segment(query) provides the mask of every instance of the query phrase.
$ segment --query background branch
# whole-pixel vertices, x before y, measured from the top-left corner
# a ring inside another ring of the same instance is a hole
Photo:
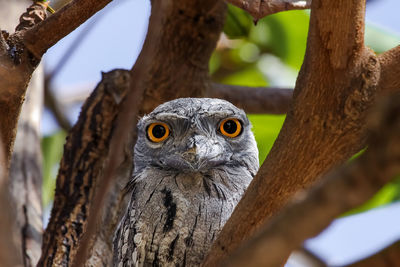
[[[12,195],[12,201],[15,206],[15,217],[18,235],[21,241],[23,252],[23,257],[24,267],[36,266],[41,254],[42,235],[43,231],[42,194],[42,159],[40,125],[43,103],[43,84],[44,77],[43,68],[40,66],[34,74],[29,85],[25,101],[22,107],[21,114],[18,123],[18,130],[10,167],[10,179],[9,184]]]
[[[9,190],[9,181],[7,173],[7,166],[8,164],[4,156],[4,148],[0,140],[0,208],[3,213],[2,218],[0,221],[0,266],[23,266],[22,257],[22,251],[21,240],[17,234],[17,230],[15,216],[15,207],[13,204],[10,191]]]
[[[316,235],[324,229],[339,215],[363,203],[371,197],[385,184],[400,173],[400,93],[385,100],[380,105],[379,111],[371,117],[372,129],[367,151],[357,159],[328,174],[322,179],[322,183],[315,187],[301,199],[285,208],[279,215],[275,217],[245,245],[229,258],[227,266],[281,266],[286,260],[290,253],[306,239]]]
[[[226,0],[230,3],[241,8],[246,11],[253,16],[256,21],[266,16],[279,12],[291,10],[306,9],[310,8],[311,0]]]
[[[243,109],[248,113],[258,113],[281,114],[287,113],[292,99],[293,90],[284,88],[274,88],[252,87],[237,86],[212,83],[208,91],[205,96],[208,97],[221,98],[226,100]]]

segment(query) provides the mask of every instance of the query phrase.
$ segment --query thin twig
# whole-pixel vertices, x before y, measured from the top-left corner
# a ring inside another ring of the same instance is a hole
[[[53,114],[59,126],[67,132],[71,129],[72,126],[69,120],[65,114],[62,108],[62,106],[58,101],[54,95],[50,88],[50,77],[46,77],[45,79],[44,88],[44,99],[45,105]]]

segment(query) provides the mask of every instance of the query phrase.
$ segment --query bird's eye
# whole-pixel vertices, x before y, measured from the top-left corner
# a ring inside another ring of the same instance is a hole
[[[232,138],[237,137],[242,131],[242,125],[240,121],[238,119],[234,118],[229,118],[222,121],[219,128],[220,132],[225,136]]]
[[[159,122],[155,122],[157,123],[151,123],[147,128],[147,136],[150,141],[158,143],[163,141],[169,136],[170,132],[169,128],[165,123]]]

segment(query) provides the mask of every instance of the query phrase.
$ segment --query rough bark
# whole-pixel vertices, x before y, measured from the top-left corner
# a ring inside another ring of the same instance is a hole
[[[51,265],[62,266],[69,266],[77,251],[77,247],[86,228],[86,223],[96,186],[96,182],[101,173],[107,153],[115,119],[118,112],[120,103],[127,91],[126,87],[130,76],[128,71],[117,70],[103,75],[103,80],[96,88],[84,105],[77,123],[72,129],[67,138],[67,142],[64,148],[64,156],[61,162],[57,182],[54,203],[49,224],[45,232],[43,239],[42,255],[38,266],[47,266]]]
[[[398,78],[398,74],[400,71],[400,46],[398,46],[388,51],[387,51],[379,56],[379,60],[381,64],[381,74],[380,85],[379,89],[384,93],[391,93],[399,90],[400,86],[400,79]]]
[[[379,110],[371,116],[371,126],[367,151],[355,160],[325,175],[320,183],[298,201],[289,205],[260,230],[257,234],[237,251],[228,261],[227,266],[282,266],[294,248],[301,246],[305,239],[315,236],[325,228],[338,216],[362,204],[370,198],[384,185],[400,173],[400,93],[381,102]]]
[[[366,112],[373,102],[380,72],[380,66],[375,54],[365,48],[363,42],[365,1],[351,0],[341,0],[339,1],[313,1],[312,5],[309,34],[305,59],[297,80],[292,105],[281,131],[270,153],[230,219],[225,226],[205,262],[203,266],[216,266],[225,256],[233,251],[241,242],[249,237],[264,221],[272,216],[298,191],[308,187],[324,173],[334,166],[342,163],[365,145],[365,129],[364,125]]]
[[[397,242],[382,250],[376,254],[360,261],[345,266],[348,267],[368,267],[372,266],[377,267],[399,267],[400,265],[400,242]]]

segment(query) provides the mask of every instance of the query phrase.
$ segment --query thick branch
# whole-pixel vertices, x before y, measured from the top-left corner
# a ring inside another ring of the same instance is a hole
[[[370,198],[385,184],[400,173],[400,93],[390,100],[386,100],[378,114],[373,116],[373,126],[369,148],[362,156],[350,163],[330,173],[323,178],[323,182],[314,188],[302,199],[286,208],[268,224],[253,238],[229,259],[228,266],[274,266],[278,266],[285,262],[292,250],[301,245],[304,240],[317,234],[330,224],[333,219],[347,211],[360,205]]]
[[[146,79],[146,88],[141,113],[149,113],[157,106],[162,103],[170,100],[182,97],[202,97],[208,89],[209,84],[208,67],[209,58],[215,48],[223,26],[225,15],[226,5],[223,1],[207,0],[196,0],[194,1],[174,1],[173,5],[166,9],[163,22],[163,26],[159,34],[163,42],[156,48],[154,60],[149,69]]]
[[[230,3],[243,9],[249,13],[253,16],[256,21],[266,16],[279,12],[291,10],[307,9],[310,8],[311,0],[226,0]]]
[[[220,98],[229,101],[238,107],[243,109],[248,113],[258,113],[281,114],[287,113],[292,99],[293,90],[284,88],[273,88],[251,87],[236,86],[212,83],[209,90],[205,96],[207,97]]]
[[[40,58],[46,51],[60,40],[71,32],[112,1],[113,0],[73,0],[47,19],[23,33],[23,42],[30,52],[36,56],[36,58]]]
[[[15,206],[17,232],[21,241],[23,250],[23,259],[25,267],[35,266],[40,258],[41,250],[43,226],[42,219],[42,158],[40,142],[40,121],[43,103],[43,83],[44,77],[43,68],[40,67],[34,74],[29,85],[26,100],[22,107],[21,115],[18,122],[18,130],[10,167],[10,186],[12,194],[12,200]]]
[[[346,267],[369,267],[373,266],[374,267],[392,267],[399,266],[400,260],[400,242],[397,242],[382,250],[376,254],[360,261],[352,264],[347,265]]]
[[[292,104],[282,129],[270,153],[214,244],[203,266],[216,266],[228,254],[247,238],[267,219],[276,214],[296,192],[308,187],[333,166],[344,162],[365,145],[365,120],[366,112],[373,102],[380,71],[379,63],[374,54],[363,47],[363,40],[365,1],[353,0],[314,0],[312,6],[309,34],[305,59],[297,81]]]
[[[11,199],[11,194],[9,190],[9,180],[7,174],[7,166],[8,164],[4,156],[4,148],[0,139],[0,209],[2,212],[2,218],[0,221],[0,266],[23,266],[22,258],[21,241],[17,233],[16,223],[15,216],[15,207],[12,203]]]
[[[387,51],[379,56],[379,60],[381,65],[381,77],[379,85],[379,89],[384,93],[388,93],[398,91],[400,90],[400,81],[399,77],[400,67],[400,45],[388,51]]]
[[[103,79],[85,103],[77,123],[70,132],[64,148],[64,154],[57,179],[55,198],[50,220],[43,238],[42,255],[38,266],[69,266],[75,255],[82,235],[86,228],[86,223],[96,186],[97,179],[101,175],[108,150],[114,122],[119,110],[119,104],[128,90],[130,75],[128,71],[120,70],[115,70],[103,75]]]

